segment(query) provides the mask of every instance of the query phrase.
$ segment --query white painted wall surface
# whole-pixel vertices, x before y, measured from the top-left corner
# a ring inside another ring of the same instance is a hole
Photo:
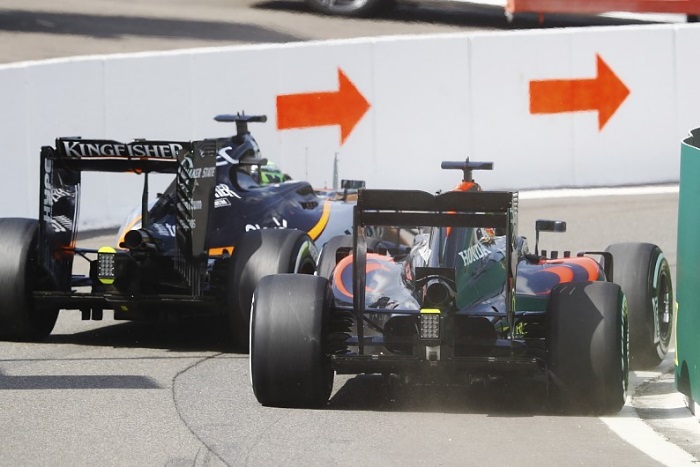
[[[518,190],[554,187],[611,186],[677,182],[679,166],[679,142],[689,129],[700,126],[700,62],[694,59],[700,39],[700,24],[669,25],[379,38],[91,57],[16,64],[0,67],[0,135],[4,181],[0,186],[0,216],[37,217],[39,149],[61,135],[129,141],[134,138],[188,140],[233,134],[236,126],[212,121],[214,114],[239,112],[268,114],[268,123],[250,125],[264,153],[295,178],[305,178],[318,187],[332,184],[333,155],[338,154],[341,178],[365,179],[369,187],[386,188],[448,189],[458,181],[459,173],[440,171],[440,161],[466,159],[495,161],[495,171],[475,174],[485,188]],[[530,113],[529,83],[533,80],[593,79],[596,74],[596,55],[600,55],[631,92],[602,129],[595,111],[534,115]],[[342,70],[372,106],[341,145],[339,126],[278,130],[276,100],[281,95],[338,90],[338,69]],[[81,224],[92,228],[118,224],[140,200],[140,176],[93,174],[84,176]],[[168,181],[162,177],[152,187],[154,193]]]

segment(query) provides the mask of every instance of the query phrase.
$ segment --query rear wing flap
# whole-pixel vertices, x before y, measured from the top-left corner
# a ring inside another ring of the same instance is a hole
[[[111,140],[90,140],[79,138],[58,138],[55,142],[55,147],[42,147],[42,153],[53,159],[57,165],[63,168],[80,171],[119,172],[141,172],[176,173],[178,153],[184,149],[191,149],[192,144],[188,142],[155,140],[137,140],[127,143]]]
[[[356,223],[363,225],[395,225],[475,227],[507,228],[509,214],[518,195],[510,192],[468,192],[452,191],[436,195],[416,190],[367,190],[360,190],[356,210]]]

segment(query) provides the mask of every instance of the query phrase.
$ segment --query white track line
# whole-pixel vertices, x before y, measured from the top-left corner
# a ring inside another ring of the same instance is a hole
[[[655,431],[638,416],[636,411],[628,402],[616,417],[599,417],[615,434],[628,443],[664,465],[673,466],[692,466],[697,467],[699,460],[671,442]]]
[[[661,434],[657,432],[640,417],[632,404],[632,400],[637,387],[644,382],[660,376],[673,370],[673,362],[671,358],[667,358],[654,372],[630,372],[630,389],[627,401],[622,410],[616,416],[599,417],[615,434],[628,443],[664,465],[673,466],[691,466],[698,467],[700,460],[668,440]]]

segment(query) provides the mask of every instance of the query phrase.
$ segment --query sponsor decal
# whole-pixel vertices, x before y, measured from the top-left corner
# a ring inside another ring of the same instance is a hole
[[[241,200],[241,196],[231,189],[228,185],[224,184],[218,184],[215,188],[215,198],[219,199],[220,198],[225,198],[234,197]]]
[[[178,219],[178,223],[182,229],[187,230],[192,230],[196,228],[196,220],[192,218],[193,219]]]
[[[166,237],[175,237],[175,224],[153,224],[153,227],[159,235]]]
[[[110,141],[86,140],[82,141],[62,141],[64,153],[69,157],[115,157],[138,158],[175,159],[178,152],[184,148],[183,143],[171,142],[136,142],[128,144]]]
[[[192,168],[188,169],[188,176],[195,179],[206,178],[211,178],[215,176],[215,171],[216,171],[215,167],[200,167],[198,168]]]
[[[458,254],[463,261],[465,267],[487,256],[489,253],[488,249],[479,243],[476,243],[468,248],[459,252]]]
[[[44,178],[43,182],[44,188],[42,208],[44,222],[51,223],[53,201],[52,192],[52,173],[53,165],[50,159],[46,158],[44,162]]]
[[[63,198],[73,198],[74,196],[75,190],[71,190],[60,188],[59,188],[52,190],[51,194],[52,202],[52,203],[56,203]]]
[[[247,224],[245,228],[246,232],[254,230],[269,229],[267,228],[276,229],[285,229],[288,225],[286,219],[281,219],[281,221],[274,217],[272,219],[275,225],[269,226],[264,226],[262,227],[258,224]]]
[[[61,212],[66,212],[66,205],[58,202],[68,197],[69,206],[73,205],[72,201],[76,195],[76,187],[64,188],[54,188],[53,183],[53,163],[47,158],[44,163],[44,187],[42,205],[42,214],[44,222],[56,233],[72,232],[73,226],[72,216],[61,214]],[[63,206],[63,209],[55,209],[55,206]]]
[[[202,209],[202,202],[201,200],[193,199],[194,200],[186,201],[184,204],[185,206],[189,211],[200,210]]]
[[[225,198],[214,199],[214,206],[215,208],[232,206],[229,200]]]
[[[69,217],[65,216],[56,216],[55,218],[51,218],[48,220],[51,224],[54,232],[66,232],[72,230],[72,221]]]

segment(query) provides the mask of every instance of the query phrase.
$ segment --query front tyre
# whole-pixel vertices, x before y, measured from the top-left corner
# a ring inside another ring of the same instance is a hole
[[[325,403],[330,396],[334,377],[327,348],[330,314],[333,301],[332,293],[327,279],[315,276],[284,274],[264,277],[260,282],[254,294],[251,319],[250,366],[251,381],[256,398],[263,406],[316,408]]]
[[[617,413],[625,403],[629,372],[627,306],[625,297],[618,285],[606,282],[563,283],[552,289],[548,305],[547,366],[550,378],[550,394],[561,410],[569,412]]]
[[[630,361],[632,369],[649,369],[655,367],[665,358],[671,341],[674,301],[670,269],[668,262],[658,246],[647,243],[617,243],[609,246],[606,250],[613,254],[613,281],[620,285],[627,298],[629,308],[630,336]]]
[[[0,339],[18,341],[42,341],[49,335],[54,327],[58,316],[58,309],[37,306],[31,296],[35,284],[41,274],[37,262],[37,252],[38,222],[34,220],[18,218],[2,218],[0,222],[0,295],[2,302],[0,306]]]

